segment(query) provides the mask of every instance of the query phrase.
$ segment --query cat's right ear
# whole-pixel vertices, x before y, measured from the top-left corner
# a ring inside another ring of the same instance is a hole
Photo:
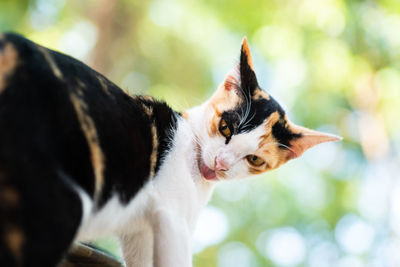
[[[288,120],[289,130],[293,133],[299,136],[290,141],[290,147],[287,151],[287,155],[286,157],[288,160],[296,158],[302,155],[305,151],[314,146],[326,142],[333,142],[342,140],[342,137],[309,129],[301,126],[296,125],[289,121]]]
[[[254,69],[253,61],[251,55],[248,43],[245,36],[242,41],[240,58],[240,62],[238,64],[226,77],[224,81],[224,86],[226,90],[230,90],[234,89],[239,90],[244,93],[248,96],[252,96],[258,88],[258,83]]]

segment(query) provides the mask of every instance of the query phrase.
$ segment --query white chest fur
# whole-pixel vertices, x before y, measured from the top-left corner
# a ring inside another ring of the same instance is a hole
[[[173,144],[156,176],[150,180],[128,205],[121,205],[116,195],[99,211],[93,214],[89,211],[92,205],[88,204],[89,198],[83,196],[85,214],[78,236],[78,240],[87,240],[115,234],[120,237],[125,259],[128,266],[191,266],[191,234],[194,230],[197,218],[201,210],[207,203],[211,195],[214,185],[206,181],[201,177],[197,163],[197,153],[195,149],[194,135],[188,122],[180,120],[174,138]]]

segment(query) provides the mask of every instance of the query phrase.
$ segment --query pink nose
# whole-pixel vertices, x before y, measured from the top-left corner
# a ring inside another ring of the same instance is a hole
[[[215,157],[215,171],[227,171],[229,168],[228,164],[222,159],[218,157]]]

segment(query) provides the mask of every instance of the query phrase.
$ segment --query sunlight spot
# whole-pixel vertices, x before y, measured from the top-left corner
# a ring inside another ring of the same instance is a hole
[[[290,266],[299,264],[303,262],[305,258],[306,254],[306,246],[305,241],[302,235],[295,229],[291,227],[284,227],[265,232],[260,235],[257,241],[257,246],[261,253],[267,258],[271,259],[275,264],[285,266]]]
[[[375,230],[370,224],[356,216],[352,214],[348,214],[341,218],[337,224],[335,230],[335,235],[336,239],[343,249],[347,252],[353,254],[361,254],[367,252],[370,248],[374,240],[375,234]]]
[[[149,14],[151,19],[156,25],[166,27],[172,26],[181,23],[183,10],[177,2],[173,1],[157,0],[152,3],[149,10]]]
[[[219,249],[218,254],[218,267],[255,267],[259,266],[256,258],[252,251],[244,244],[239,242],[231,242]]]
[[[365,34],[367,43],[372,46],[377,48],[379,47],[383,47],[387,53],[396,56],[400,54],[400,35],[398,34],[398,30],[400,26],[400,16],[396,14],[388,14],[378,6],[367,1],[359,6],[358,12],[361,18],[361,22],[367,34]]]
[[[296,100],[298,96],[298,90],[295,90],[295,88],[301,86],[304,81],[307,74],[307,65],[303,58],[299,57],[289,57],[278,60],[272,64],[271,85],[269,91],[273,92],[275,97],[285,99],[285,105],[289,107],[293,105]]]
[[[377,72],[374,81],[379,93],[379,98],[388,99],[395,99],[400,97],[400,92],[399,88],[400,82],[400,71],[397,70],[393,68],[388,67],[382,69]]]
[[[347,116],[345,118],[346,130],[347,138],[346,138],[358,143],[360,142],[360,138],[359,127],[357,127],[358,115],[356,111],[351,111],[353,112],[349,112]]]
[[[239,201],[244,198],[243,197],[247,195],[248,191],[248,181],[231,181],[233,182],[228,182],[221,185],[216,188],[216,193],[224,200],[230,202],[234,202]]]
[[[305,160],[312,166],[320,169],[321,170],[330,168],[331,166],[335,166],[334,162],[335,162],[340,154],[340,149],[341,143],[339,142],[331,142],[327,143],[322,144],[324,145],[319,145],[314,147],[308,151],[304,155]],[[328,130],[324,132],[332,132]]]
[[[334,243],[328,241],[324,241],[322,242],[318,242],[315,247],[312,248],[309,254],[308,264],[305,266],[314,267],[336,267],[336,263],[338,258],[339,258],[339,251],[337,247]]]
[[[284,185],[292,194],[296,198],[296,203],[300,208],[316,210],[323,208],[326,203],[328,195],[326,182],[322,178],[321,180],[320,174],[316,173],[314,169],[307,168],[304,164],[300,164],[294,171],[288,170],[289,175],[283,175],[279,177],[278,181]]]
[[[97,41],[98,31],[95,25],[88,21],[80,21],[73,26],[69,31],[64,34],[60,40],[58,47],[61,52],[68,54],[80,60],[85,60],[89,53],[94,47]]]
[[[32,27],[36,30],[42,30],[56,23],[59,15],[61,11],[65,5],[65,0],[38,0],[36,1],[30,1],[30,22]]]
[[[337,36],[341,34],[344,30],[346,25],[346,18],[342,11],[342,7],[337,1],[333,0],[308,0],[302,1],[297,10],[297,17],[300,24],[306,25],[310,27],[314,27],[318,28],[322,30],[327,34],[331,36]]]
[[[363,262],[359,257],[353,256],[346,256],[342,258],[337,262],[337,263],[336,267],[365,267],[364,263]]]
[[[220,242],[225,239],[228,233],[228,227],[229,229],[228,221],[224,213],[219,209],[215,207],[211,206],[207,206],[201,213],[198,220],[193,236],[193,253],[198,253],[202,251],[205,247],[216,244]]]
[[[359,121],[358,125],[361,139],[361,145],[364,153],[366,157],[370,160],[376,160],[385,158],[388,154],[390,150],[390,143],[388,134],[386,130],[385,123],[383,116],[380,114],[369,112],[360,112]]]
[[[301,50],[303,46],[303,42],[302,35],[299,33],[297,28],[288,26],[278,25],[268,25],[259,29],[255,34],[255,42],[263,53],[269,57],[276,58],[280,58],[286,56],[290,57],[297,56],[301,54]]]
[[[379,262],[383,265],[380,266],[400,266],[400,240],[396,238],[392,237],[384,240],[376,250],[375,255],[375,261]]]
[[[345,27],[345,18],[342,12],[336,7],[331,6],[331,7],[324,8],[320,10],[317,15],[316,22],[317,26],[324,30],[325,32],[331,36],[336,36],[340,35],[343,31]]]
[[[397,181],[395,185],[392,185],[392,191],[393,189],[391,196],[390,214],[389,223],[393,231],[400,237],[400,181]],[[397,170],[397,176],[399,172],[399,170]]]
[[[315,42],[313,45],[314,47],[312,63],[313,63],[313,68],[315,72],[315,76],[320,80],[320,82],[331,86],[336,89],[337,89],[346,84],[349,80],[350,71],[352,67],[352,62],[353,58],[350,50],[348,44],[343,41],[339,39],[327,39],[321,42]]]
[[[124,76],[122,80],[121,85],[122,88],[127,90],[129,92],[135,94],[148,94],[149,89],[150,85],[150,82],[147,76],[141,73],[137,72],[131,72]]]
[[[358,209],[363,216],[364,217],[372,221],[378,222],[386,219],[388,211],[388,206],[387,204],[389,200],[391,191],[394,188],[392,180],[395,177],[391,174],[397,172],[396,168],[392,167],[390,163],[386,160],[382,160],[381,162],[371,163],[366,169],[365,176],[367,176],[363,179],[363,183],[361,187],[360,197],[358,199]]]

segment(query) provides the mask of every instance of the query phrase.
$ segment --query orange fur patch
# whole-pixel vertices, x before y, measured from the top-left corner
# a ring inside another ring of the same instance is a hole
[[[3,51],[0,51],[0,93],[1,93],[5,90],[6,86],[6,81],[7,77],[11,75],[18,63],[18,54],[13,45],[9,43],[7,43],[4,48]]]
[[[186,111],[182,111],[184,112],[181,112],[181,115],[183,119],[187,120],[189,117],[188,113]]]
[[[268,170],[265,166],[267,165],[264,165],[262,169],[258,169],[251,166],[248,167],[248,172],[254,175],[257,175],[267,171]]]
[[[272,133],[272,129],[273,125],[279,121],[280,119],[279,113],[276,111],[269,116],[264,122],[265,134],[261,136],[258,148],[255,154],[263,159],[266,163],[259,167],[254,167],[249,164],[248,171],[252,174],[259,174],[277,168],[281,165],[287,161],[286,156],[287,155],[286,151],[280,148],[278,143]]]
[[[60,79],[63,79],[63,76],[61,71],[58,67],[56,63],[50,53],[47,49],[41,46],[37,45],[38,50],[42,53],[45,59],[48,63],[55,76]]]
[[[265,123],[264,127],[266,131],[266,134],[262,136],[259,144],[259,148],[261,148],[268,144],[269,144],[272,142],[276,142],[275,138],[272,135],[272,128],[275,123],[279,120],[279,115],[278,111],[275,111],[265,120],[264,125]]]
[[[158,140],[156,127],[154,122],[153,120],[151,125],[152,143],[152,151],[150,157],[150,178],[154,177],[157,160],[157,154],[159,143],[158,145]],[[146,114],[150,119],[153,114],[153,107],[151,106],[147,106],[146,104],[142,103],[142,107],[145,114]],[[154,100],[152,97],[146,96],[141,98],[148,101],[152,101]]]
[[[157,133],[156,127],[154,123],[154,121],[151,126],[152,140],[152,152],[150,156],[150,178],[153,178],[155,174],[155,171],[157,159],[158,142]]]
[[[80,91],[78,91],[78,95],[73,93],[70,94],[70,100],[74,108],[78,118],[80,125],[88,144],[91,155],[91,160],[95,178],[95,195],[96,199],[99,196],[104,183],[104,178],[105,160],[103,152],[100,146],[100,142],[96,128],[93,120],[88,113],[88,107],[86,103],[83,99],[83,93]]]
[[[6,228],[5,240],[8,247],[15,258],[18,262],[21,262],[22,258],[22,246],[24,242],[25,237],[21,230],[17,227],[13,225],[8,225],[7,230]]]
[[[154,101],[155,100],[154,97],[148,95],[144,95],[139,97],[142,99],[148,101]]]
[[[151,117],[153,113],[153,108],[150,106],[148,106],[142,103],[142,107],[145,114],[149,117]]]
[[[16,189],[12,187],[8,186],[2,186],[2,188],[0,190],[0,199],[1,203],[0,205],[2,205],[8,208],[11,208],[17,206],[19,202],[19,195]]]
[[[213,116],[212,117],[210,123],[209,122],[210,126],[208,129],[208,135],[212,137],[217,135],[218,133],[219,135],[219,127],[220,115],[215,115]]]
[[[261,89],[256,89],[252,98],[254,100],[262,99],[263,98],[269,100],[270,100],[270,95]]]
[[[102,76],[98,75],[97,76],[97,77],[103,90],[107,95],[111,95],[109,88],[108,88],[106,80]]]
[[[236,94],[235,90],[226,90],[224,84],[221,84],[217,90],[211,98],[207,107],[207,111],[206,115],[209,120],[209,124],[208,133],[211,137],[216,136],[219,132],[219,124],[221,116],[223,111],[232,109],[241,103],[242,99]]]
[[[79,79],[76,79],[76,81],[78,85],[81,89],[86,89],[86,84]]]
[[[221,171],[217,171],[216,173],[218,178],[220,178],[225,179],[227,176],[225,172]]]

